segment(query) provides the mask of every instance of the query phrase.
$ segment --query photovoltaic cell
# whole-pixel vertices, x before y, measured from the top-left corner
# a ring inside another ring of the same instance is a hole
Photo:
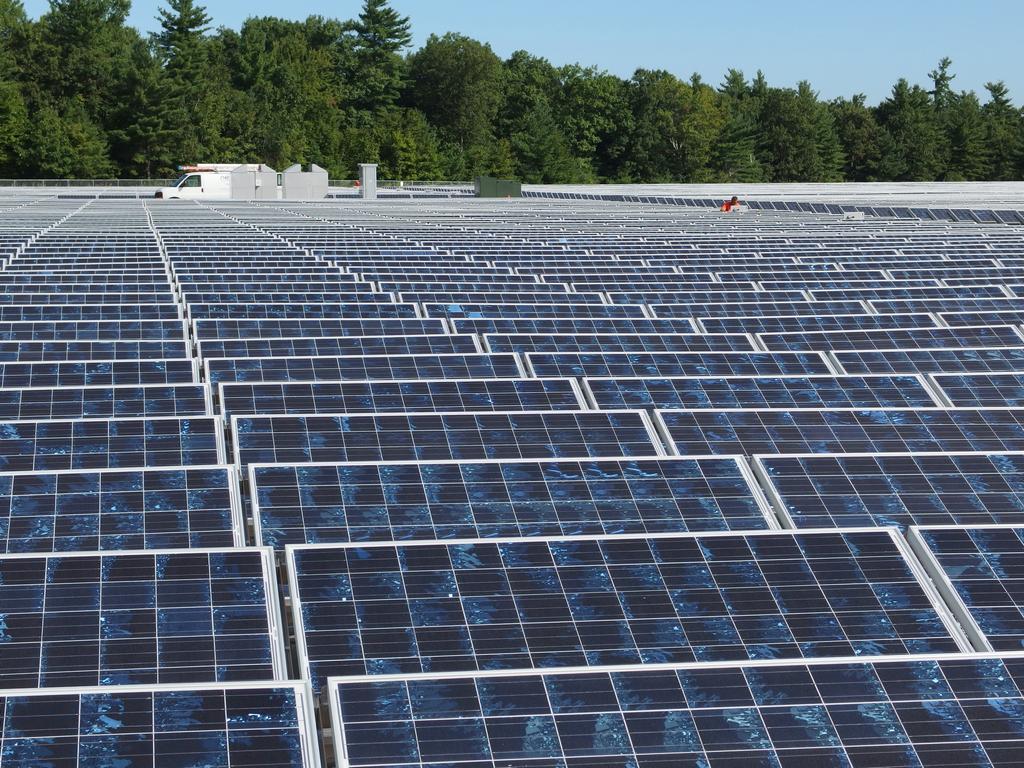
[[[1024,406],[1024,373],[971,373],[969,374],[935,374],[932,378],[953,405],[974,407],[993,406]]]
[[[226,684],[199,684],[84,688],[58,691],[34,690],[0,692],[0,708],[6,713],[1,734],[4,761],[13,766],[141,766],[145,765],[260,766],[264,768],[316,768],[320,765],[312,700],[304,683],[271,682],[261,683],[234,682]]]
[[[199,379],[197,362],[183,358],[176,360],[123,360],[103,361],[0,363],[0,388],[29,387],[99,386],[194,383]]]
[[[583,382],[584,393],[597,408],[688,409],[703,408],[792,408],[811,407],[828,408],[927,407],[938,405],[920,376],[863,375],[859,376],[722,377],[585,378]]]
[[[434,334],[378,337],[371,336],[319,337],[288,339],[242,339],[208,340],[199,342],[199,356],[205,358],[334,356],[386,354],[470,354],[482,351],[473,335]]]
[[[757,338],[768,350],[905,349],[919,347],[945,348],[958,346],[969,347],[1019,347],[1024,339],[1018,331],[1010,326],[983,326],[979,327],[896,329],[853,331],[834,331],[774,334],[759,334]]]
[[[220,385],[220,408],[227,418],[234,414],[317,414],[453,411],[579,410],[587,407],[573,379],[473,379],[475,380],[331,382],[265,384],[224,383]]]
[[[663,665],[646,669],[554,670],[510,673],[490,672],[398,678],[335,678],[328,687],[338,762],[353,767],[421,768],[440,764],[583,767],[734,768],[741,766],[990,766],[1008,768],[1018,763],[1023,742],[1019,714],[1024,708],[1024,674],[1019,657],[974,656],[925,659],[884,659],[725,666]]]
[[[754,467],[768,483],[769,497],[774,494],[777,508],[787,516],[795,528],[815,528],[872,525],[907,527],[913,525],[982,525],[996,523],[1020,524],[1024,517],[1024,456],[1014,453],[907,454],[788,456],[759,456],[754,458]]]
[[[1024,370],[1024,346],[1019,347],[897,350],[836,351],[829,354],[846,373],[952,373],[999,372]]]
[[[344,356],[339,357],[213,358],[205,360],[208,381],[215,385],[224,382],[274,382],[364,380],[463,379],[523,378],[524,372],[516,354],[457,354],[435,355],[410,355]]]
[[[214,682],[279,679],[285,675],[284,652],[276,609],[277,598],[273,555],[268,549],[233,549],[89,554],[8,555],[0,557],[0,599],[4,606],[4,642],[0,644],[0,685],[3,689],[138,684]]]
[[[233,469],[229,467],[187,467],[189,468],[15,473],[0,475],[0,551],[6,553],[100,551],[242,546],[245,540]]]
[[[1024,451],[1024,410],[1007,409],[933,408],[896,409],[808,409],[779,410],[755,409],[731,410],[665,410],[656,412],[655,422],[681,455],[743,455],[785,453],[869,453],[951,451]]]
[[[528,353],[524,355],[527,367],[535,376],[557,377],[564,376],[576,377],[715,376],[829,374],[833,372],[824,357],[818,352],[624,352],[566,353]]]
[[[236,463],[243,467],[253,463],[296,463],[513,458],[583,458],[660,455],[661,444],[643,413],[637,411],[559,412],[354,415],[280,416],[236,416],[231,420]]]
[[[552,352],[556,353],[593,352],[664,352],[753,351],[755,347],[750,336],[743,334],[588,334],[538,334],[500,335],[494,334],[483,337],[489,352]]]
[[[431,539],[483,538],[766,529],[771,527],[764,503],[745,466],[733,458],[689,458],[681,459],[508,460],[498,461],[319,465],[253,465],[249,471],[258,541],[279,550],[290,544]]]
[[[295,545],[287,549],[293,612],[304,674],[318,692],[330,676],[465,671],[573,666],[955,652],[967,646],[955,636],[953,623],[936,607],[906,551],[891,530],[808,533],[776,532],[635,537],[631,536],[382,544]]]
[[[164,466],[190,466],[220,464],[225,462],[223,439],[217,417],[158,417],[142,419],[25,421],[0,422],[0,472],[49,471],[73,469],[134,468]]]

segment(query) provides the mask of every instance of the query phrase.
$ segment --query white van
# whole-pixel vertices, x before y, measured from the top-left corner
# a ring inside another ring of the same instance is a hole
[[[259,187],[259,174],[270,169],[260,164],[233,164],[206,164],[179,167],[185,173],[175,181],[173,186],[163,187],[156,190],[154,197],[160,199],[185,199],[228,200],[238,196],[233,193],[233,174],[239,171],[249,171],[252,177],[247,179],[248,184],[240,184],[240,195],[247,186]],[[279,188],[280,181],[276,183]]]

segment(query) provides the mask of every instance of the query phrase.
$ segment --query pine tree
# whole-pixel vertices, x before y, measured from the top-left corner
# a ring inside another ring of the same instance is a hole
[[[985,124],[981,106],[974,93],[963,92],[955,95],[948,108],[948,116],[946,121],[949,146],[949,158],[945,178],[951,181],[984,179],[989,166],[989,161],[985,137]]]
[[[388,109],[396,105],[406,80],[406,65],[402,53],[411,43],[411,26],[409,17],[402,16],[389,6],[387,0],[365,0],[362,11],[356,21],[352,22],[347,33],[342,40],[343,74],[349,88],[348,101],[353,108],[372,112]]]
[[[1024,119],[1019,111],[1011,103],[1008,90],[1004,82],[987,82],[985,86],[990,98],[982,108],[984,124],[984,140],[989,166],[985,177],[994,180],[1014,180],[1019,178],[1018,160],[1024,150]]]
[[[169,67],[185,67],[188,63],[187,56],[196,54],[195,50],[202,37],[208,30],[212,19],[208,16],[204,7],[196,5],[194,0],[166,0],[169,8],[159,8],[157,20],[160,24],[160,30],[153,38]]]

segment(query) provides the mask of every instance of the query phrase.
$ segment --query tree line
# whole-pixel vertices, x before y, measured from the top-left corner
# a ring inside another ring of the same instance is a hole
[[[487,44],[456,33],[430,36],[420,49],[411,50],[411,23],[382,0],[365,0],[358,18],[344,21],[314,15],[301,22],[265,16],[248,19],[239,30],[212,27],[212,17],[194,0],[165,0],[156,34],[144,36],[126,23],[131,0],[50,0],[48,13],[30,20],[20,0],[0,0],[0,176],[24,178],[167,177],[185,162],[265,162],[274,167],[314,162],[327,168],[332,178],[353,178],[358,162],[379,162],[381,177],[410,180],[465,179],[484,173],[542,183],[599,182],[769,182],[1013,180],[1024,177],[1024,115],[1000,80],[985,84],[985,97],[955,88],[951,60],[940,61],[923,86],[900,79],[881,103],[871,106],[863,95],[823,101],[806,80],[794,88],[771,86],[761,71],[751,78],[734,69],[715,87],[696,75],[684,80],[667,71],[638,69],[628,80],[579,63],[560,67],[522,50],[503,60]]]

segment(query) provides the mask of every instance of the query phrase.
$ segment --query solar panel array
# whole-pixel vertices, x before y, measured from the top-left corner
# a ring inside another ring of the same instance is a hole
[[[1001,212],[937,215],[881,207],[864,221],[843,221],[839,208],[762,205],[743,217],[653,202],[414,200],[204,204],[8,196],[0,224],[0,765],[438,768],[771,768],[1019,765],[1024,742],[1024,314],[1024,219]]]

